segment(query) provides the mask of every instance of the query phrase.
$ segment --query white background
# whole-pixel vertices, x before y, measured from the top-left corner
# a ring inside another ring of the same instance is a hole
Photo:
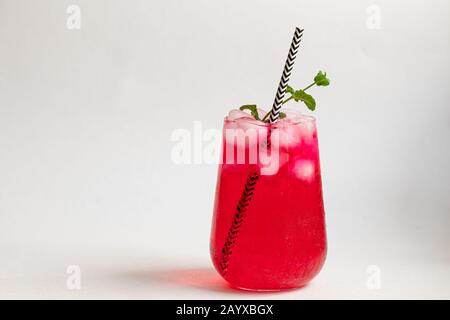
[[[345,298],[450,298],[450,169],[450,99],[448,87],[450,71],[450,5],[448,1],[366,1],[356,0],[334,1],[123,1],[0,0],[0,298],[204,298],[221,299],[272,298],[276,299]],[[226,111],[245,103],[255,103],[264,107],[271,106],[295,26],[306,28],[290,84],[296,88],[308,83],[319,69],[327,71],[333,85],[312,90],[318,101],[317,113],[329,244],[328,260],[321,274],[308,286],[300,290],[267,294],[250,294],[229,289],[211,267],[208,245],[217,166],[213,165],[175,165],[171,159],[171,133],[178,128],[192,129],[194,120],[201,120],[204,128],[220,128]],[[81,30],[68,30],[66,9],[71,3],[81,7]],[[82,273],[81,290],[66,289],[68,265],[79,265]],[[380,10],[380,29],[368,29],[368,6],[377,5]],[[371,264],[380,270],[381,287],[375,290],[368,286]]]

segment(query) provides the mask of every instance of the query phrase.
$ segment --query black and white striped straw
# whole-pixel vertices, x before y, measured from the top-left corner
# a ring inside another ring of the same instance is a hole
[[[256,186],[260,176],[258,172],[251,172],[248,176],[243,192],[237,206],[233,221],[221,252],[221,257],[219,263],[219,267],[221,272],[224,277],[227,275],[229,264],[237,239],[241,227],[245,218],[248,207],[251,203]],[[278,88],[274,103],[269,118],[270,123],[277,122],[287,86],[302,36],[303,30],[297,27],[295,31],[289,52]],[[268,146],[270,143],[271,129],[269,129],[267,140]]]
[[[269,120],[271,124],[277,121],[279,116],[280,111],[285,94],[286,89],[290,78],[291,73],[296,57],[303,32],[303,29],[300,29],[297,27],[294,34],[288,56],[286,60],[283,72],[277,91],[273,105],[270,113]]]

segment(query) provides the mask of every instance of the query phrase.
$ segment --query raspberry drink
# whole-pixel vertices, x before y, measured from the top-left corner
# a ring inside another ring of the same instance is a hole
[[[291,113],[284,119],[272,124],[253,119],[246,113],[235,110],[224,120],[222,162],[219,167],[211,237],[211,256],[217,270],[231,285],[240,288],[256,290],[275,290],[300,287],[306,284],[320,271],[326,257],[326,239],[318,145],[315,118],[297,113]],[[271,165],[262,162],[261,151],[264,147],[270,155]],[[257,160],[253,157],[255,149],[259,149]],[[240,139],[239,134],[245,134],[245,139]],[[269,150],[266,143],[270,137]]]
[[[210,246],[213,263],[220,274],[234,287],[252,290],[276,290],[301,287],[307,283],[320,271],[326,257],[326,239],[319,156],[315,118],[297,113],[281,113],[282,105],[290,101],[303,102],[310,111],[316,110],[316,100],[306,91],[314,87],[328,86],[330,82],[325,72],[319,71],[314,78],[313,82],[301,89],[295,90],[288,84],[303,33],[302,29],[296,28],[271,110],[268,114],[253,104],[243,105],[237,110],[232,110],[224,121],[222,161],[218,175]],[[291,95],[285,99],[286,94]]]

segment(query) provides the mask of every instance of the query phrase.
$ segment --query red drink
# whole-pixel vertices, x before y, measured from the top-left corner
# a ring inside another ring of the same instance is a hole
[[[223,160],[219,167],[211,237],[211,256],[217,270],[234,287],[255,290],[275,290],[300,287],[306,284],[320,271],[326,257],[326,238],[317,135],[314,117],[292,114],[288,118],[271,125],[246,117],[226,118],[224,123]],[[259,159],[254,162],[254,148],[264,149],[269,136],[270,158],[275,159],[270,167]],[[232,131],[245,131],[248,139],[242,140],[230,138]],[[247,132],[252,129],[258,131],[258,137],[265,137],[256,141]],[[241,164],[243,156],[239,152],[245,154],[245,161]],[[246,183],[251,189],[245,190]]]

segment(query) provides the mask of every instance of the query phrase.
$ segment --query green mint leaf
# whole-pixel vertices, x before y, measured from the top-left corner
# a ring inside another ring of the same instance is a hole
[[[286,89],[286,92],[292,94],[294,94],[294,89],[288,85]]]
[[[246,110],[250,110],[251,115],[257,120],[260,120],[259,115],[257,111],[257,106],[255,105],[244,105],[239,108],[241,111]]]
[[[283,119],[286,118],[286,114],[282,112],[280,112],[279,115],[279,119]]]
[[[328,86],[330,84],[330,80],[326,77],[326,73],[324,73],[321,71],[319,71],[316,76],[315,75],[314,81],[317,86]]]
[[[302,90],[298,90],[294,92],[293,97],[295,101],[300,101],[304,102],[307,107],[312,111],[314,111],[316,106],[316,103],[314,98],[313,97]]]

